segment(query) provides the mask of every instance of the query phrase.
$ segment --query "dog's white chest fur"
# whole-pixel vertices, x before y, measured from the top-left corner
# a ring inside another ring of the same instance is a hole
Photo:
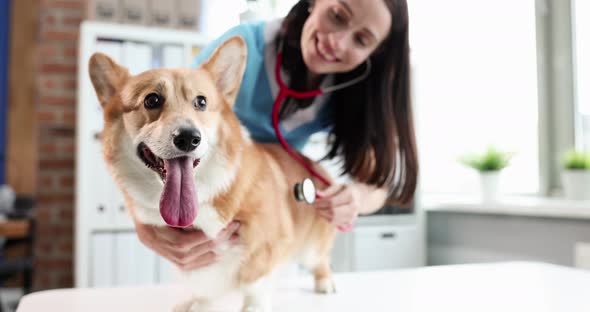
[[[212,205],[206,204],[199,207],[199,211],[194,223],[195,227],[202,230],[206,234],[209,239],[215,239],[219,233],[227,226],[221,219],[216,209]]]
[[[182,272],[181,275],[183,279],[188,285],[194,295],[203,298],[215,298],[239,288],[237,277],[243,261],[244,247],[237,245],[232,245],[227,241],[216,248],[215,251],[218,257],[214,263],[202,268],[188,272]]]

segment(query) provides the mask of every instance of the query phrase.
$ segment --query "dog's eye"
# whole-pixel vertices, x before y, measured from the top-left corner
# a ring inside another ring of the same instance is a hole
[[[164,101],[164,99],[159,95],[155,93],[150,93],[145,97],[144,102],[144,107],[147,109],[155,109],[161,107]]]
[[[207,108],[206,98],[203,96],[198,95],[193,101],[193,104],[196,109],[202,111],[203,111]]]

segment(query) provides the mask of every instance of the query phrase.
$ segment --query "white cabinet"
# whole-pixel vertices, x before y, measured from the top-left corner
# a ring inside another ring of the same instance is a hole
[[[157,266],[157,279],[158,283],[172,283],[178,280],[178,269],[170,262],[162,257],[158,257],[156,261],[157,261],[156,268]]]
[[[174,281],[173,266],[142,245],[134,231],[134,225],[125,206],[124,199],[109,173],[102,157],[100,135],[103,128],[103,113],[88,75],[88,61],[93,53],[102,52],[129,69],[133,75],[155,67],[189,67],[195,54],[208,42],[206,37],[198,33],[180,30],[86,21],[81,25],[78,65],[77,144],[76,183],[76,229],[75,286],[81,287],[131,285]]]
[[[114,285],[131,285],[152,284],[157,282],[156,271],[157,271],[156,262],[157,255],[142,244],[134,232],[120,233],[115,234],[114,246],[115,252],[113,259],[115,259],[114,271],[115,273]]]
[[[112,179],[108,174],[107,167],[100,157],[101,153],[101,146],[99,142],[90,142],[89,144],[88,154],[97,160],[95,164],[95,173],[90,177],[94,183],[93,189],[88,190],[87,205],[87,210],[85,215],[92,221],[93,225],[96,229],[102,229],[112,227],[115,221],[114,208],[110,199],[114,192],[113,183]]]
[[[359,227],[353,234],[354,245],[353,250],[353,260],[355,271],[379,270],[417,266],[415,251],[418,245],[417,225],[397,225],[395,226],[373,226]]]
[[[114,257],[114,234],[110,233],[98,233],[93,235],[89,242],[91,247],[87,249],[90,260],[89,267],[89,272],[90,278],[88,282],[88,286],[102,287],[106,287],[114,285],[114,265],[113,261]]]
[[[160,257],[141,243],[138,238],[135,232],[99,232],[91,235],[90,246],[89,250],[90,254],[90,274],[89,285],[95,287],[129,286],[134,285],[142,285],[160,283],[171,283],[176,281],[175,268],[171,263]]]
[[[421,253],[422,242],[420,227],[415,216],[399,215],[401,216],[375,216],[361,217],[353,230],[347,233],[339,233],[332,255],[332,266],[334,271],[344,272],[351,271],[363,271],[382,270],[412,267],[416,267],[424,265],[423,257]]]

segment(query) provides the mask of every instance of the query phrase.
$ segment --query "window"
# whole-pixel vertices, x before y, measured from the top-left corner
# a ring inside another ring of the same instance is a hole
[[[239,23],[239,13],[245,9],[245,2],[241,0],[234,0],[216,1],[208,0],[206,1],[201,1],[199,26],[200,32],[211,38],[216,38],[223,34],[226,31]]]
[[[287,14],[290,10],[298,1],[299,0],[271,0],[270,2],[274,9],[274,15],[278,17],[283,17],[287,15]]]
[[[514,153],[513,162],[503,173],[502,186],[506,193],[535,193],[539,191],[538,118],[535,0],[516,1],[510,0],[483,1],[463,0],[432,1],[424,0],[409,0],[410,18],[410,41],[412,52],[413,90],[421,171],[420,183],[423,192],[464,193],[478,191],[477,176],[474,171],[459,164],[456,159],[467,153],[483,151],[489,144]]]
[[[572,8],[574,41],[574,62],[576,111],[576,146],[583,149],[590,150],[590,89],[587,87],[590,86],[590,2],[586,1],[575,1]]]

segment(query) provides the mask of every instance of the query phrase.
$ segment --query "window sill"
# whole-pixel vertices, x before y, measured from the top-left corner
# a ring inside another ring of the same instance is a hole
[[[590,219],[590,201],[581,201],[569,200],[561,198],[554,198],[535,196],[507,196],[493,203],[486,203],[473,196],[449,195],[424,195],[420,206],[427,212],[447,212],[498,215],[504,215],[551,218],[574,219]]]

